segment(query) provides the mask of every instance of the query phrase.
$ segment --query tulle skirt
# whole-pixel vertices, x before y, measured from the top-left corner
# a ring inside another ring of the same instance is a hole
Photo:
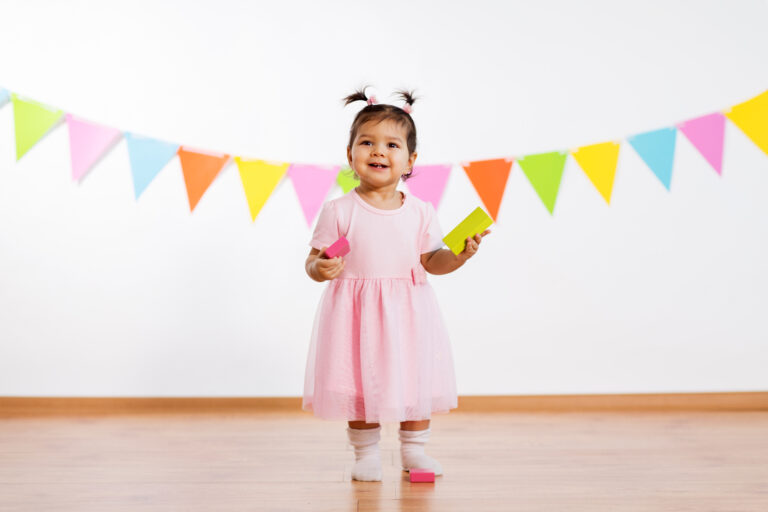
[[[388,278],[367,279],[353,278],[338,278],[329,283],[321,298],[314,323],[305,377],[303,408],[324,419],[375,422],[397,422],[429,419],[432,413],[442,413],[458,406],[453,361],[448,337],[433,289],[427,282],[417,283],[410,279]]]

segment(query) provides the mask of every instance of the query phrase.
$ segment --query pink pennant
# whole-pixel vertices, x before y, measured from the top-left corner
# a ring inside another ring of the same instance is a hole
[[[680,123],[678,127],[711,165],[716,170],[718,174],[722,175],[722,162],[725,116],[721,113],[717,112]]]
[[[111,147],[121,136],[121,132],[117,129],[76,118],[70,114],[66,114],[66,120],[69,128],[72,175],[74,180],[80,180],[91,168]]]
[[[431,202],[436,210],[437,209],[443,194],[451,169],[451,165],[430,165],[428,166],[415,166],[411,177],[405,181],[410,191],[417,197],[425,201]]]
[[[339,166],[331,167],[326,167],[313,165],[293,164],[289,168],[287,172],[293,184],[297,194],[308,225],[311,225],[329,191],[335,182],[339,170]]]

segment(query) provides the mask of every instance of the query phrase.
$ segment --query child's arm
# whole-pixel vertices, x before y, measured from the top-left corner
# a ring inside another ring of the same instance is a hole
[[[319,257],[325,251],[326,247],[321,250],[312,248],[305,262],[305,269],[310,278],[318,282],[335,279],[341,273],[345,265],[344,259],[340,257],[329,259]]]
[[[476,254],[483,237],[489,234],[491,230],[486,230],[482,233],[478,234],[473,238],[468,237],[464,251],[456,255],[450,249],[441,249],[421,255],[421,262],[426,271],[435,275],[440,275],[449,273],[459,268],[470,258]]]

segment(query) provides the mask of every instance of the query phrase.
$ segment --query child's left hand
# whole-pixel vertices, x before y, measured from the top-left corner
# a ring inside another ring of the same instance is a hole
[[[467,236],[465,249],[457,256],[465,261],[467,260],[477,253],[478,249],[483,237],[491,233],[490,229],[485,231],[474,236],[474,238],[468,237]]]

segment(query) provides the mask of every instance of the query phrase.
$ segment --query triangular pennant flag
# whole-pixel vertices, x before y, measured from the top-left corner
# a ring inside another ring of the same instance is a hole
[[[355,188],[360,182],[355,176],[354,171],[348,166],[343,166],[339,171],[336,179],[336,183],[342,188],[344,194],[348,193],[351,189]]]
[[[406,180],[407,187],[415,196],[423,200],[431,202],[436,210],[437,210],[445,188],[451,169],[451,165],[430,165],[428,166],[415,166],[411,177]]]
[[[628,138],[628,140],[634,149],[667,189],[670,190],[674,159],[676,136],[677,131],[675,127],[661,129],[636,135]]]
[[[285,174],[289,164],[287,163],[272,163],[261,160],[244,160],[237,156],[235,160],[238,166],[241,178],[252,218],[252,222],[255,219],[274,189]]]
[[[766,91],[756,97],[735,106],[725,115],[740,128],[762,151],[768,154],[768,91]]]
[[[197,150],[193,150],[181,147],[178,152],[188,195],[190,211],[193,211],[204,193],[230,158],[228,154],[210,153]]]
[[[121,137],[121,132],[117,129],[76,118],[70,114],[66,114],[66,121],[69,128],[70,150],[73,180],[80,180],[93,166],[112,146]]]
[[[680,123],[678,127],[709,163],[714,168],[718,174],[722,174],[722,162],[725,119],[723,113],[717,112]]]
[[[136,200],[165,165],[178,153],[179,145],[126,132],[125,136],[128,149],[135,194]]]
[[[14,111],[14,119],[16,142],[16,156],[17,162],[27,152],[64,116],[64,112],[28,99],[22,98],[15,93],[11,95]]]
[[[513,163],[513,159],[495,159],[491,160],[477,161],[461,164],[492,218],[496,221],[498,212],[503,196],[506,187],[506,183]]]
[[[557,151],[532,155],[528,155],[518,160],[518,163],[547,209],[552,215],[557,198],[567,154]]]
[[[583,146],[572,152],[574,158],[595,187],[603,197],[608,205],[610,202],[617,164],[620,144],[613,142],[607,142],[587,146]]]
[[[10,97],[10,93],[7,89],[1,88],[0,89],[0,107],[1,107],[9,101]]]
[[[310,227],[321,207],[338,174],[339,166],[326,167],[311,165],[291,164],[287,172],[292,182],[308,224]]]

